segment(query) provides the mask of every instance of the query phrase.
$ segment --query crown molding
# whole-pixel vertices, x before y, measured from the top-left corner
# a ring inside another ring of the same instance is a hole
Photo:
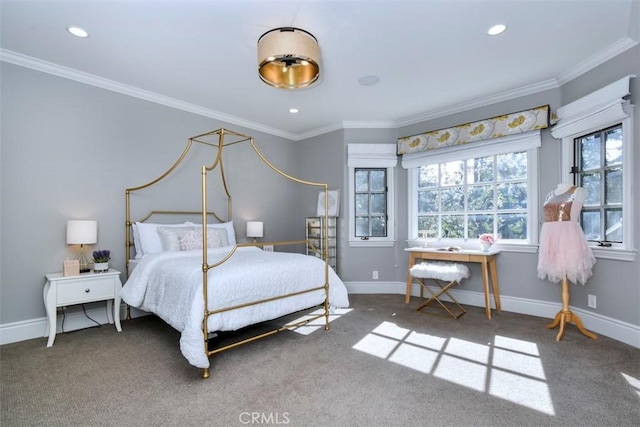
[[[628,37],[624,37],[603,50],[573,67],[558,77],[557,79],[560,85],[562,85],[580,76],[620,54],[638,45],[638,41]]]
[[[470,110],[505,101],[551,89],[559,88],[559,85],[556,79],[552,79],[504,92],[488,96],[474,99],[463,103],[448,107],[442,108],[404,119],[396,122],[396,127],[400,127],[414,124]]]
[[[394,121],[343,121],[296,134],[246,120],[172,98],[66,67],[4,49],[0,49],[0,60],[97,87],[202,116],[218,120],[294,141],[303,140],[338,130],[353,129],[397,128],[427,121],[536,93],[557,88],[635,46],[639,42],[629,37],[624,37],[604,50],[582,62],[556,78],[496,94],[475,99],[447,107],[439,108],[417,115]]]
[[[191,113],[259,131],[288,139],[297,140],[297,135],[243,119],[199,106],[135,87],[49,62],[4,49],[0,49],[0,60],[6,62],[82,83],[122,94]]]

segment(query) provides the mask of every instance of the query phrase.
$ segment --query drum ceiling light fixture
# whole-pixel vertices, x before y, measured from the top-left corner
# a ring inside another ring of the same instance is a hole
[[[280,27],[264,33],[258,40],[258,65],[259,75],[262,81],[271,86],[284,89],[298,89],[308,87],[318,80],[320,73],[320,54],[317,39],[310,33],[302,29],[290,27]]]

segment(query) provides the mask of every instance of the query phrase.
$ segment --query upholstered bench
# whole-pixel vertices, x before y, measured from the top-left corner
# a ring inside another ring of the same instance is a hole
[[[410,268],[410,275],[417,279],[420,284],[420,297],[424,298],[423,290],[425,289],[432,295],[429,299],[419,306],[416,310],[427,314],[442,315],[448,316],[439,310],[428,310],[422,311],[430,306],[435,302],[456,320],[466,313],[466,309],[448,292],[451,288],[470,276],[470,272],[467,266],[461,263],[427,262],[423,262]],[[435,292],[426,284],[429,280],[435,283],[438,287]],[[450,301],[443,301],[440,299],[443,294],[447,296]],[[450,308],[448,304],[453,305]]]

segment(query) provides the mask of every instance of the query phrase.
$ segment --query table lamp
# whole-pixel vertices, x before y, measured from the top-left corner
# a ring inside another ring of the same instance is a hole
[[[256,242],[256,238],[260,238],[263,237],[263,222],[257,221],[248,221],[246,224],[246,236],[250,238],[253,238],[253,241]]]
[[[97,221],[87,220],[69,220],[67,223],[67,236],[66,238],[67,244],[80,244],[80,249],[77,255],[77,259],[79,260],[80,268],[80,273],[90,271],[89,263],[84,252],[84,244],[95,244],[97,241]]]

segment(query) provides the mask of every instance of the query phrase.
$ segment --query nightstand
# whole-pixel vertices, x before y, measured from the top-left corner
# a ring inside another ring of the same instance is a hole
[[[46,283],[44,287],[43,296],[48,320],[49,332],[47,347],[51,347],[55,340],[57,325],[57,308],[59,307],[107,300],[107,317],[110,324],[115,324],[116,330],[121,332],[120,313],[120,291],[122,287],[120,279],[121,272],[110,268],[107,272],[97,273],[83,273],[77,276],[70,276],[64,277],[62,273],[54,273],[46,274]]]

